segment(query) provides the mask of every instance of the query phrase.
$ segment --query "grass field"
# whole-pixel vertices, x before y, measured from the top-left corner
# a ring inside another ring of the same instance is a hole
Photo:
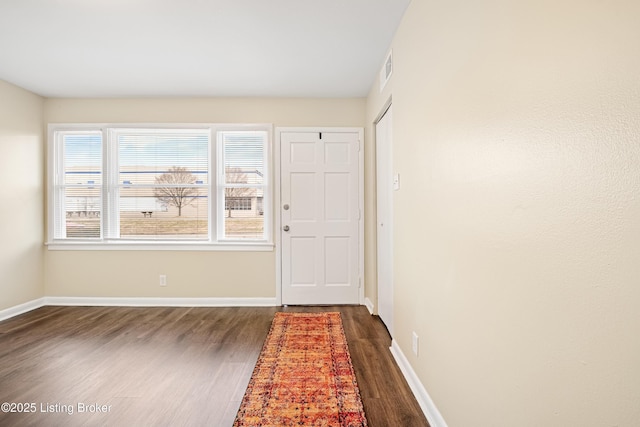
[[[120,233],[122,237],[132,237],[136,236],[145,237],[159,236],[170,237],[188,237],[205,237],[209,234],[207,221],[190,218],[176,218],[121,218],[120,227]],[[225,231],[226,237],[250,238],[263,236],[264,218],[260,217],[240,218],[225,218]],[[100,238],[100,218],[67,218],[67,237],[74,238]]]

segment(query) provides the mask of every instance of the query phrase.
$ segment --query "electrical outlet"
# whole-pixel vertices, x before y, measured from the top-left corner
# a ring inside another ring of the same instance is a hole
[[[412,334],[412,350],[415,356],[418,356],[419,350],[419,340],[418,336],[415,331]]]
[[[167,286],[167,276],[163,274],[162,273],[159,277],[159,285],[162,286]]]

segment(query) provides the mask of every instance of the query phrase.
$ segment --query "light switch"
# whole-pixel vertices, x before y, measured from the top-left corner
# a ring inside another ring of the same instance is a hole
[[[393,177],[393,189],[395,190],[399,190],[400,186],[400,177],[399,173],[395,173]]]

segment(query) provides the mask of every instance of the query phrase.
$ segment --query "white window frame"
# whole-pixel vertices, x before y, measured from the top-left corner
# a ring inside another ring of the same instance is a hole
[[[47,196],[48,203],[47,218],[48,232],[46,244],[49,250],[134,250],[243,251],[272,251],[274,247],[272,205],[274,175],[272,171],[273,129],[272,124],[198,124],[152,123],[128,124],[112,123],[74,124],[55,123],[48,125]],[[118,182],[117,159],[117,144],[107,142],[113,130],[120,129],[146,129],[209,129],[209,177],[207,185],[209,205],[208,216],[208,238],[199,240],[180,239],[170,240],[139,240],[102,235],[105,230],[116,225],[120,218],[107,218],[103,216],[108,197],[115,197],[108,192],[108,186]],[[55,141],[57,132],[93,132],[102,132],[103,140],[103,202],[100,209],[103,222],[100,239],[54,238],[55,220],[65,220],[60,212],[55,212],[55,197],[56,174],[62,166],[61,148]],[[218,228],[223,225],[224,207],[224,196],[221,197],[217,183],[221,145],[217,136],[220,131],[265,131],[267,136],[265,150],[264,211],[264,239],[245,239],[222,238]]]
[[[247,125],[240,128],[237,126],[218,126],[214,135],[216,138],[215,146],[216,152],[215,160],[218,173],[214,181],[212,179],[212,185],[216,187],[217,203],[219,206],[223,206],[223,210],[217,209],[213,210],[216,214],[221,213],[217,218],[218,241],[234,241],[232,238],[224,237],[220,231],[224,229],[225,200],[224,191],[226,187],[220,184],[224,178],[225,173],[223,162],[223,142],[217,133],[240,131],[264,131],[265,129]],[[273,221],[270,215],[266,215],[267,212],[272,213],[271,200],[272,196],[271,189],[272,174],[271,167],[272,162],[271,147],[272,134],[268,134],[268,142],[265,148],[264,173],[266,177],[262,186],[265,200],[263,209],[264,213],[264,229],[265,235],[272,237],[271,225]],[[259,187],[256,184],[249,187]]]

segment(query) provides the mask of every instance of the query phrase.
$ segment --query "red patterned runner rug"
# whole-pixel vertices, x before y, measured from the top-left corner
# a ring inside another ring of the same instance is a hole
[[[285,313],[277,312],[263,347],[234,423],[234,427],[283,427],[290,426],[363,427],[367,424],[342,324],[340,313]]]

